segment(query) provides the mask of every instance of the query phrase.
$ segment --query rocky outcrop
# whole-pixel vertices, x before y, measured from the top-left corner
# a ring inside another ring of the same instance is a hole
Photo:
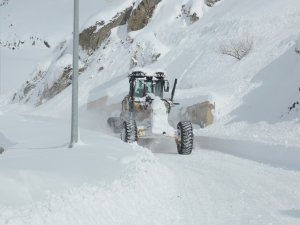
[[[128,21],[128,32],[132,31],[136,31],[141,29],[145,27],[148,23],[150,18],[151,18],[156,7],[161,0],[142,0],[140,4],[134,9]]]
[[[191,11],[191,7],[187,5],[182,5],[181,11],[182,15],[178,16],[181,17],[185,18],[189,21],[188,22],[192,24],[193,23],[197,21],[198,19],[199,21],[199,18],[197,14],[198,13],[192,12]]]
[[[40,97],[39,98],[39,102],[38,100],[37,105],[39,105],[55,96],[56,95],[58,94],[72,83],[71,78],[72,72],[72,68],[70,64],[69,66],[65,67],[63,71],[62,75],[59,79],[55,81],[51,87],[46,86],[43,91]]]
[[[19,93],[15,92],[12,98],[12,102],[18,102],[24,100],[24,102],[28,102],[30,97],[30,93],[34,92],[33,91],[37,86],[37,84],[43,80],[46,74],[46,71],[42,71],[41,70],[37,71],[32,80],[27,80],[23,86]]]
[[[4,5],[8,4],[8,0],[4,0],[0,1],[0,7]]]
[[[112,29],[116,27],[121,25],[125,25],[129,18],[133,7],[129,7],[122,12],[115,15],[109,23],[105,24],[105,22],[104,21],[96,22],[96,24],[84,30],[80,33],[80,46],[85,50],[90,50],[95,51],[103,42],[105,40],[110,36],[111,32]],[[98,29],[99,25],[102,28]]]
[[[220,1],[222,0],[207,0],[206,2],[207,6],[211,7],[214,6],[215,3]]]
[[[110,35],[112,29],[119,26],[124,25],[128,22],[128,32],[133,31],[139,30],[145,27],[148,23],[150,18],[151,18],[156,7],[161,0],[142,0],[138,6],[133,10],[133,7],[129,7],[122,12],[115,15],[109,23],[105,24],[105,21],[97,21],[94,25],[87,28],[80,33],[80,44],[83,49],[89,51],[95,51]]]

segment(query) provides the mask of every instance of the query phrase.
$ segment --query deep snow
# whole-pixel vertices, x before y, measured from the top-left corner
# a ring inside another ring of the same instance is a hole
[[[300,180],[299,103],[299,75],[300,55],[296,51],[299,46],[300,2],[296,0],[281,1],[237,0],[223,0],[212,8],[206,7],[201,0],[164,0],[160,3],[148,25],[144,29],[127,34],[126,25],[113,30],[108,45],[90,56],[81,50],[81,65],[87,63],[87,68],[80,77],[80,133],[81,143],[73,149],[68,149],[70,112],[70,87],[52,99],[37,108],[33,107],[44,85],[53,83],[62,69],[71,62],[71,1],[57,1],[47,2],[30,0],[21,3],[14,1],[0,7],[1,40],[22,40],[34,35],[52,44],[49,50],[41,40],[34,46],[27,43],[16,50],[9,50],[1,46],[2,95],[0,100],[0,144],[7,148],[0,156],[0,224],[61,224],[210,224],[299,224],[300,212]],[[125,144],[108,132],[104,121],[109,114],[117,114],[117,110],[86,112],[87,103],[108,95],[106,108],[119,103],[128,90],[127,74],[132,60],[139,66],[154,70],[165,70],[171,84],[176,77],[180,80],[174,98],[184,106],[208,99],[216,104],[215,123],[204,129],[195,129],[195,148],[193,154],[188,156],[177,156],[174,140],[150,144],[147,149],[134,144]],[[82,1],[81,30],[97,20],[107,20],[132,2],[119,0],[101,1]],[[22,96],[22,91],[15,87],[40,71],[46,71],[46,76],[31,93],[27,104],[8,104],[14,91]],[[220,45],[239,42],[246,37],[254,43],[250,53],[240,61],[229,56],[220,54]],[[196,12],[201,19],[193,24],[182,12],[183,3],[191,7],[191,12]],[[36,8],[36,14],[30,14],[22,9],[33,3]],[[152,62],[152,56],[160,54],[158,61]]]
[[[81,143],[73,149],[67,149],[65,128],[70,127],[63,122],[48,118],[25,115],[21,116],[10,112],[4,112],[0,118],[2,131],[7,134],[6,139],[13,139],[17,142],[0,157],[0,224],[16,225],[39,224],[171,224],[228,224],[298,224],[300,200],[299,192],[300,176],[299,170],[284,169],[251,160],[240,158],[215,151],[200,149],[196,145],[193,154],[188,156],[181,156],[176,153],[174,140],[167,141],[149,146],[154,153],[136,144],[122,143],[119,138],[93,131],[81,129]],[[13,124],[20,125],[21,129],[11,129]],[[225,147],[235,149],[234,142]],[[29,135],[24,139],[25,129]],[[52,137],[51,144],[45,141]]]

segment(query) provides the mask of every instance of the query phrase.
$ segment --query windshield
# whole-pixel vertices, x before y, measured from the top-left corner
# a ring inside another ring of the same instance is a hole
[[[153,94],[162,98],[163,96],[163,81],[157,80],[159,81],[147,80],[136,80],[135,86],[134,89],[134,97],[142,97],[146,96],[147,93],[153,93]]]

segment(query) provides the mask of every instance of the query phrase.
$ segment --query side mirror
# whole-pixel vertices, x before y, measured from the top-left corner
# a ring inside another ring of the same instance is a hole
[[[164,92],[169,92],[169,84],[168,80],[164,80]]]

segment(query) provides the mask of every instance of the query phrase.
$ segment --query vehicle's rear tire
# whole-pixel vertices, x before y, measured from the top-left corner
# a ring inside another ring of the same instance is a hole
[[[109,117],[107,121],[107,123],[111,129],[112,129],[114,133],[120,133],[122,129],[122,121],[120,117]]]
[[[123,127],[121,133],[121,140],[125,141],[123,142],[131,143],[136,142],[138,138],[137,137],[137,126],[135,120],[128,120],[123,122]]]
[[[193,128],[191,122],[187,121],[183,121],[185,122],[179,122],[177,126],[177,134],[176,141],[178,153],[183,155],[187,155],[191,154],[193,147]]]

